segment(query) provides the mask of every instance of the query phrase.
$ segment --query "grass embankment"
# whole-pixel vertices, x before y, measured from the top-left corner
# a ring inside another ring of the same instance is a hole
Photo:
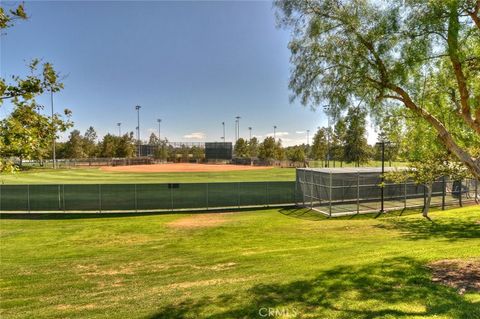
[[[421,218],[419,214],[397,217],[380,218],[362,217],[328,220],[304,210],[274,210],[248,211],[225,214],[109,215],[50,215],[19,218],[4,215],[1,221],[1,318],[256,318],[262,308],[274,308],[290,317],[317,318],[480,318],[480,293],[468,292],[462,295],[452,288],[433,283],[427,264],[433,260],[459,258],[466,259],[480,256],[480,210],[478,205],[444,212],[432,212],[433,224]]]

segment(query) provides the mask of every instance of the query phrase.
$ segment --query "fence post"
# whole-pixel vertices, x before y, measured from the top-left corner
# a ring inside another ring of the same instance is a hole
[[[137,191],[137,184],[134,184],[134,198],[135,212],[138,212]]]
[[[168,184],[170,185],[170,189],[171,205],[171,211],[175,210],[174,209],[173,194],[173,184]]]
[[[475,179],[475,201],[478,205],[478,181],[479,180]]]
[[[60,212],[61,208],[61,189],[60,185],[57,185],[58,195],[58,209]]]
[[[442,210],[445,210],[445,204],[446,188],[446,183],[445,176],[443,176],[442,179]]]
[[[2,210],[2,186],[0,183],[0,213]]]
[[[361,173],[357,172],[357,214],[359,214],[360,208],[360,174]]]
[[[407,184],[408,180],[405,180],[404,185],[404,209],[408,208],[407,207]]]
[[[238,181],[237,186],[237,205],[239,209],[240,207],[240,184]]]
[[[331,217],[332,213],[332,173],[330,170],[329,183],[330,181],[329,190],[329,217]]]
[[[65,198],[65,186],[63,183],[62,187],[62,191],[63,205],[63,209],[64,213],[66,213]]]
[[[209,185],[207,181],[206,186],[206,208],[208,211],[209,207],[209,189],[208,185]]]
[[[101,184],[98,185],[99,193],[99,213],[103,212],[102,211],[102,197],[101,188]]]
[[[27,204],[29,214],[31,212],[30,199],[30,186],[28,183],[27,188]]]
[[[460,180],[459,189],[459,203],[460,207],[463,207],[462,196],[462,180]]]
[[[313,197],[314,191],[314,176],[313,171],[310,171],[310,188],[309,186],[310,190],[311,207],[312,210],[313,208],[313,199],[314,195]]]
[[[294,202],[296,207],[298,207],[297,194],[297,186],[298,184],[297,179],[296,177],[294,192]]]
[[[265,207],[268,207],[268,182],[265,182]]]
[[[306,184],[305,171],[303,171],[303,182],[300,181],[300,177],[299,179],[299,183],[303,184],[303,185],[303,189],[301,188],[299,189],[301,189],[302,195],[303,207],[305,207],[305,194]],[[301,184],[300,188],[301,187],[302,187],[302,186]]]

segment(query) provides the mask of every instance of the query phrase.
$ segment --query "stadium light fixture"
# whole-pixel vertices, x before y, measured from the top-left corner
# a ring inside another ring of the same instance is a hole
[[[236,139],[235,143],[240,137],[240,121],[241,117],[239,116],[234,117],[236,118]]]
[[[117,123],[119,134],[119,138],[121,135],[121,124],[123,123],[119,122]]]
[[[222,122],[222,126],[223,132],[222,139],[224,143],[225,141],[225,122]]]

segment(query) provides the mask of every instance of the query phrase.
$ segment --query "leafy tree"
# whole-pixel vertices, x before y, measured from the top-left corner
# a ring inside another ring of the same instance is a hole
[[[289,148],[287,151],[287,157],[290,161],[295,162],[305,162],[306,159],[305,154],[304,148],[300,146],[296,146]]]
[[[156,134],[152,132],[149,138],[148,144],[151,145],[158,145],[159,143],[159,139],[156,135]]]
[[[99,143],[99,147],[100,157],[105,158],[111,158],[116,157],[119,138],[111,134],[106,134],[103,138],[101,142]]]
[[[191,151],[194,161],[195,159],[197,163],[204,159],[205,155],[205,153],[204,149],[196,146],[193,146],[191,149]]]
[[[12,113],[5,119],[0,122],[0,145],[3,145],[0,149],[0,158],[7,158],[15,157],[20,159],[20,166],[23,159],[43,159],[48,155],[51,144],[57,130],[65,131],[71,124],[71,123],[62,119],[58,114],[54,114],[53,121],[51,117],[44,116],[39,113],[40,107],[34,101],[29,103],[18,101]],[[55,125],[56,129],[52,129]],[[67,116],[70,113],[66,112]]]
[[[331,147],[331,151],[332,159],[339,161],[344,161],[344,151],[346,136],[346,124],[344,119],[342,117],[336,121],[333,132],[332,136]]]
[[[156,150],[154,154],[154,157],[157,159],[163,160],[164,161],[168,159],[168,148],[167,143],[169,142],[165,139],[160,141],[159,146]]]
[[[119,138],[115,137],[118,141],[116,145],[116,149],[115,154],[118,157],[122,157],[129,158],[134,156],[136,147],[135,144],[134,133],[132,132],[129,133],[125,134]]]
[[[455,180],[466,178],[466,170],[458,163],[451,161],[451,156],[439,141],[434,130],[428,124],[424,119],[412,118],[405,122],[406,128],[405,137],[399,145],[399,151],[402,157],[409,162],[408,167],[405,171],[398,171],[386,174],[386,179],[397,183],[402,183],[406,181],[412,181],[420,185],[424,185],[427,191],[427,199],[424,207],[422,213],[425,218],[429,219],[428,215],[430,206],[434,182],[443,177],[449,177]]]
[[[245,158],[249,157],[249,152],[248,143],[243,138],[239,138],[236,142],[234,148],[234,152],[236,157],[241,158]]]
[[[257,138],[255,136],[248,141],[248,155],[251,159],[252,158],[258,157],[259,147],[259,143]]]
[[[311,148],[311,152],[310,157],[314,159],[315,160],[323,160],[326,158],[328,146],[327,139],[327,129],[322,127],[318,129],[313,138],[313,142]]]
[[[331,106],[330,112],[336,114],[354,104],[363,103],[374,117],[393,107],[403,107],[412,116],[424,119],[436,133],[443,146],[470,170],[476,177],[480,179],[480,162],[471,151],[472,145],[480,145],[480,45],[479,0],[469,0],[425,0],[392,1],[284,0],[277,2],[280,24],[292,28],[292,38],[289,45],[292,55],[291,60],[293,64],[290,83],[295,98],[299,98],[304,105],[315,107],[326,102]]]
[[[360,164],[368,162],[370,154],[366,136],[366,114],[358,108],[350,108],[345,118],[346,124],[346,128],[344,144],[344,156],[346,161],[350,163],[353,162]]]
[[[259,147],[259,153],[258,157],[263,160],[274,160],[276,157],[276,151],[277,145],[274,138],[272,137],[266,137]]]
[[[85,139],[84,138],[81,134],[79,130],[73,130],[70,134],[68,140],[65,144],[65,148],[64,153],[66,158],[75,159],[84,158],[88,156],[85,152],[84,147],[84,143]]]
[[[282,143],[280,138],[276,143],[275,146],[275,159],[278,160],[285,160],[286,158],[286,154],[285,149],[282,147]]]
[[[43,107],[35,102],[35,97],[47,91],[56,92],[63,88],[63,84],[58,81],[58,75],[50,63],[43,63],[41,72],[39,71],[40,61],[34,58],[28,66],[30,74],[23,78],[19,76],[11,76],[12,83],[8,83],[4,78],[0,78],[0,108],[5,100],[9,100],[14,107],[12,113],[5,119],[1,121],[0,144],[0,172],[11,172],[15,170],[15,166],[9,157],[17,157],[21,160],[25,158],[32,158],[43,159],[49,151],[49,146],[56,137],[57,132],[66,130],[73,124],[68,120],[71,114],[70,110],[65,110],[63,116],[57,113],[50,117],[42,115],[40,111]],[[28,18],[21,3],[15,10],[6,10],[0,6],[0,36],[5,36],[4,30],[12,26],[15,20],[24,20]]]
[[[96,156],[97,152],[97,135],[95,130],[91,125],[86,131],[84,135],[83,140],[82,147],[83,145],[83,151],[87,158],[88,157],[92,157]]]

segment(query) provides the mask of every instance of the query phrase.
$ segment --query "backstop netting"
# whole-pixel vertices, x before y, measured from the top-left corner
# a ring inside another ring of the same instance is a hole
[[[383,202],[383,211],[420,207],[424,207],[427,196],[427,189],[423,185],[419,185],[411,181],[399,184],[384,182],[382,201],[381,168],[334,168],[332,169],[297,169],[296,180],[296,186],[299,193],[297,197],[300,206],[312,208],[326,215],[333,216],[347,215],[361,213],[368,213],[381,211]],[[460,205],[473,201],[478,202],[478,181],[471,179],[460,181],[451,181],[441,177],[433,183],[431,206],[439,206]],[[387,172],[393,169],[385,168]]]

